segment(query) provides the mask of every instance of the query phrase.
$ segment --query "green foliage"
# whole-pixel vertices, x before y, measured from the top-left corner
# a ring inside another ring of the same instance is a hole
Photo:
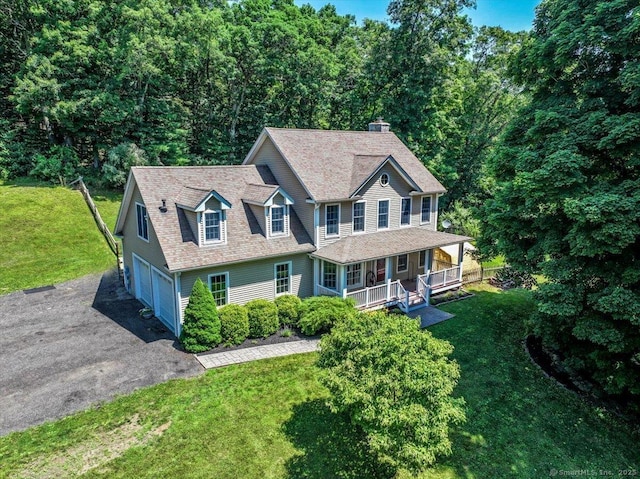
[[[249,329],[249,338],[265,338],[275,333],[279,327],[278,311],[276,306],[273,302],[263,299],[256,299],[249,301],[246,305],[246,309],[248,313]]]
[[[452,226],[448,231],[452,233],[469,236],[473,238],[480,236],[480,221],[474,217],[470,208],[464,206],[461,201],[455,201],[449,204],[448,208],[441,214],[439,216],[441,225],[444,220],[449,220]]]
[[[278,317],[282,326],[293,326],[297,325],[298,321],[302,302],[299,297],[292,295],[282,295],[275,298],[274,302],[278,310]]]
[[[47,155],[36,154],[33,158],[33,168],[28,174],[38,180],[58,183],[64,185],[77,177],[77,171],[78,159],[74,151],[70,148],[63,146],[53,146]]]
[[[198,277],[192,289],[188,304],[184,312],[184,321],[180,336],[180,340],[186,351],[194,353],[206,351],[220,344],[221,340],[221,324],[218,315],[215,302],[211,293]]]
[[[249,335],[249,322],[247,308],[243,306],[234,304],[229,304],[219,309],[218,313],[221,325],[221,334],[222,342],[226,345],[237,345],[242,343]]]
[[[143,166],[148,165],[148,161],[145,152],[133,143],[123,143],[111,149],[108,153],[108,160],[102,165],[103,177],[107,184],[114,188],[118,188],[124,186],[127,180],[128,174],[132,166]]]
[[[336,322],[348,317],[354,316],[356,312],[355,307],[355,303],[351,298],[345,299],[340,297],[318,296],[305,298],[302,302],[300,309],[300,318],[298,324],[302,332],[306,335],[314,335],[329,332]]]
[[[485,204],[482,249],[490,253],[503,252],[507,262],[518,270],[543,274],[547,280],[536,292],[538,307],[535,329],[546,345],[561,352],[566,366],[595,380],[602,391],[623,397],[635,404],[640,403],[640,370],[635,356],[640,348],[640,268],[637,261],[640,248],[640,129],[640,98],[637,94],[640,65],[640,46],[636,2],[625,0],[610,2],[593,0],[586,5],[578,0],[548,0],[539,6],[532,36],[519,55],[514,70],[532,98],[531,104],[521,110],[506,132],[501,146],[492,160],[491,168],[496,180],[495,198]]]
[[[333,411],[346,413],[367,435],[370,448],[385,462],[396,468],[404,468],[416,473],[433,464],[437,457],[451,454],[451,424],[459,424],[465,420],[464,399],[451,397],[460,375],[458,364],[450,359],[453,348],[447,341],[434,338],[429,332],[420,330],[419,322],[402,315],[390,315],[382,311],[350,316],[336,323],[331,333],[322,337],[318,365],[322,370],[321,381],[330,391],[329,405]]]

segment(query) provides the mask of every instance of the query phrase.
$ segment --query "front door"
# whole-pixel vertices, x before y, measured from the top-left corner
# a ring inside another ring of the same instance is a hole
[[[385,281],[386,277],[386,260],[387,259],[383,258],[381,259],[377,259],[376,262],[376,283],[380,283]]]

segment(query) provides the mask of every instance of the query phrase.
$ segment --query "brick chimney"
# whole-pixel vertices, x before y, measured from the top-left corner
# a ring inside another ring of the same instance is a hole
[[[368,128],[369,132],[389,132],[390,130],[390,124],[386,122],[383,121],[382,117],[378,117],[376,121],[369,123]]]

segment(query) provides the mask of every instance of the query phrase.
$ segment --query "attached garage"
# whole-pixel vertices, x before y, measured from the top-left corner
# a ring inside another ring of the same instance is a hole
[[[175,294],[174,283],[172,279],[152,266],[146,261],[134,254],[133,257],[133,262],[135,286],[135,297],[147,306],[152,308],[156,317],[162,321],[174,334],[177,334],[178,328],[176,323],[175,304]]]
[[[155,316],[159,318],[175,335],[177,331],[175,317],[175,307],[174,284],[172,279],[153,268],[152,273],[152,278]]]

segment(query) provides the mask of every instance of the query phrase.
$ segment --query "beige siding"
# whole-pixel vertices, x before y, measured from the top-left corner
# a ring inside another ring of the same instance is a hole
[[[249,204],[249,207],[259,224],[263,234],[266,238],[267,235],[266,222],[265,208],[254,204]]]
[[[197,216],[197,213],[193,212],[194,211],[183,210],[186,218],[191,230],[193,236],[198,242],[199,228]]]
[[[135,295],[135,283],[132,253],[134,253],[157,268],[163,271],[166,261],[161,251],[159,243],[152,224],[150,220],[148,222],[148,230],[149,242],[138,237],[137,232],[136,203],[143,204],[142,199],[137,187],[135,185],[128,211],[126,213],[123,231],[123,261],[125,269],[129,275],[129,284],[131,289],[131,293]]]
[[[261,298],[273,300],[275,295],[274,264],[292,261],[292,274],[291,293],[301,297],[307,297],[313,295],[313,264],[306,254],[301,254],[293,256],[268,259],[211,268],[182,273],[181,278],[181,305],[182,311],[187,306],[190,293],[197,278],[201,279],[208,286],[208,275],[215,274],[228,273],[229,277],[228,296],[228,303],[244,304],[253,299]]]
[[[337,241],[338,239],[346,237],[352,234],[352,202],[345,202],[337,203],[324,203],[320,206],[319,213],[319,238],[318,247],[322,247]],[[326,210],[328,205],[339,205],[339,233],[338,237],[333,235],[329,236],[326,235]]]
[[[314,208],[312,204],[305,203],[308,195],[301,184],[275,147],[270,139],[266,138],[264,142],[255,154],[253,164],[260,165],[267,165],[282,188],[293,198],[294,202],[293,208],[298,216],[310,237],[314,239]]]
[[[412,225],[420,226],[420,225],[434,231],[436,230],[437,220],[437,202],[436,195],[424,195],[427,196],[431,196],[431,209],[430,222],[421,224],[421,216],[422,196],[417,196],[413,198],[413,206]]]
[[[378,231],[378,202],[385,199],[389,199],[389,229],[396,229],[400,227],[400,218],[401,198],[408,197],[413,188],[401,177],[391,165],[386,165],[361,189],[360,194],[366,202],[366,233],[372,233]],[[379,179],[383,173],[389,174],[389,184],[385,186],[381,185]],[[418,226],[415,222],[415,218],[412,217],[411,226]]]
[[[408,254],[408,270],[403,272],[397,272],[397,256],[391,257],[391,279],[394,280],[399,279],[403,281],[406,280],[415,280],[418,274],[424,274],[424,268],[418,266],[419,262],[419,252],[415,252]]]

